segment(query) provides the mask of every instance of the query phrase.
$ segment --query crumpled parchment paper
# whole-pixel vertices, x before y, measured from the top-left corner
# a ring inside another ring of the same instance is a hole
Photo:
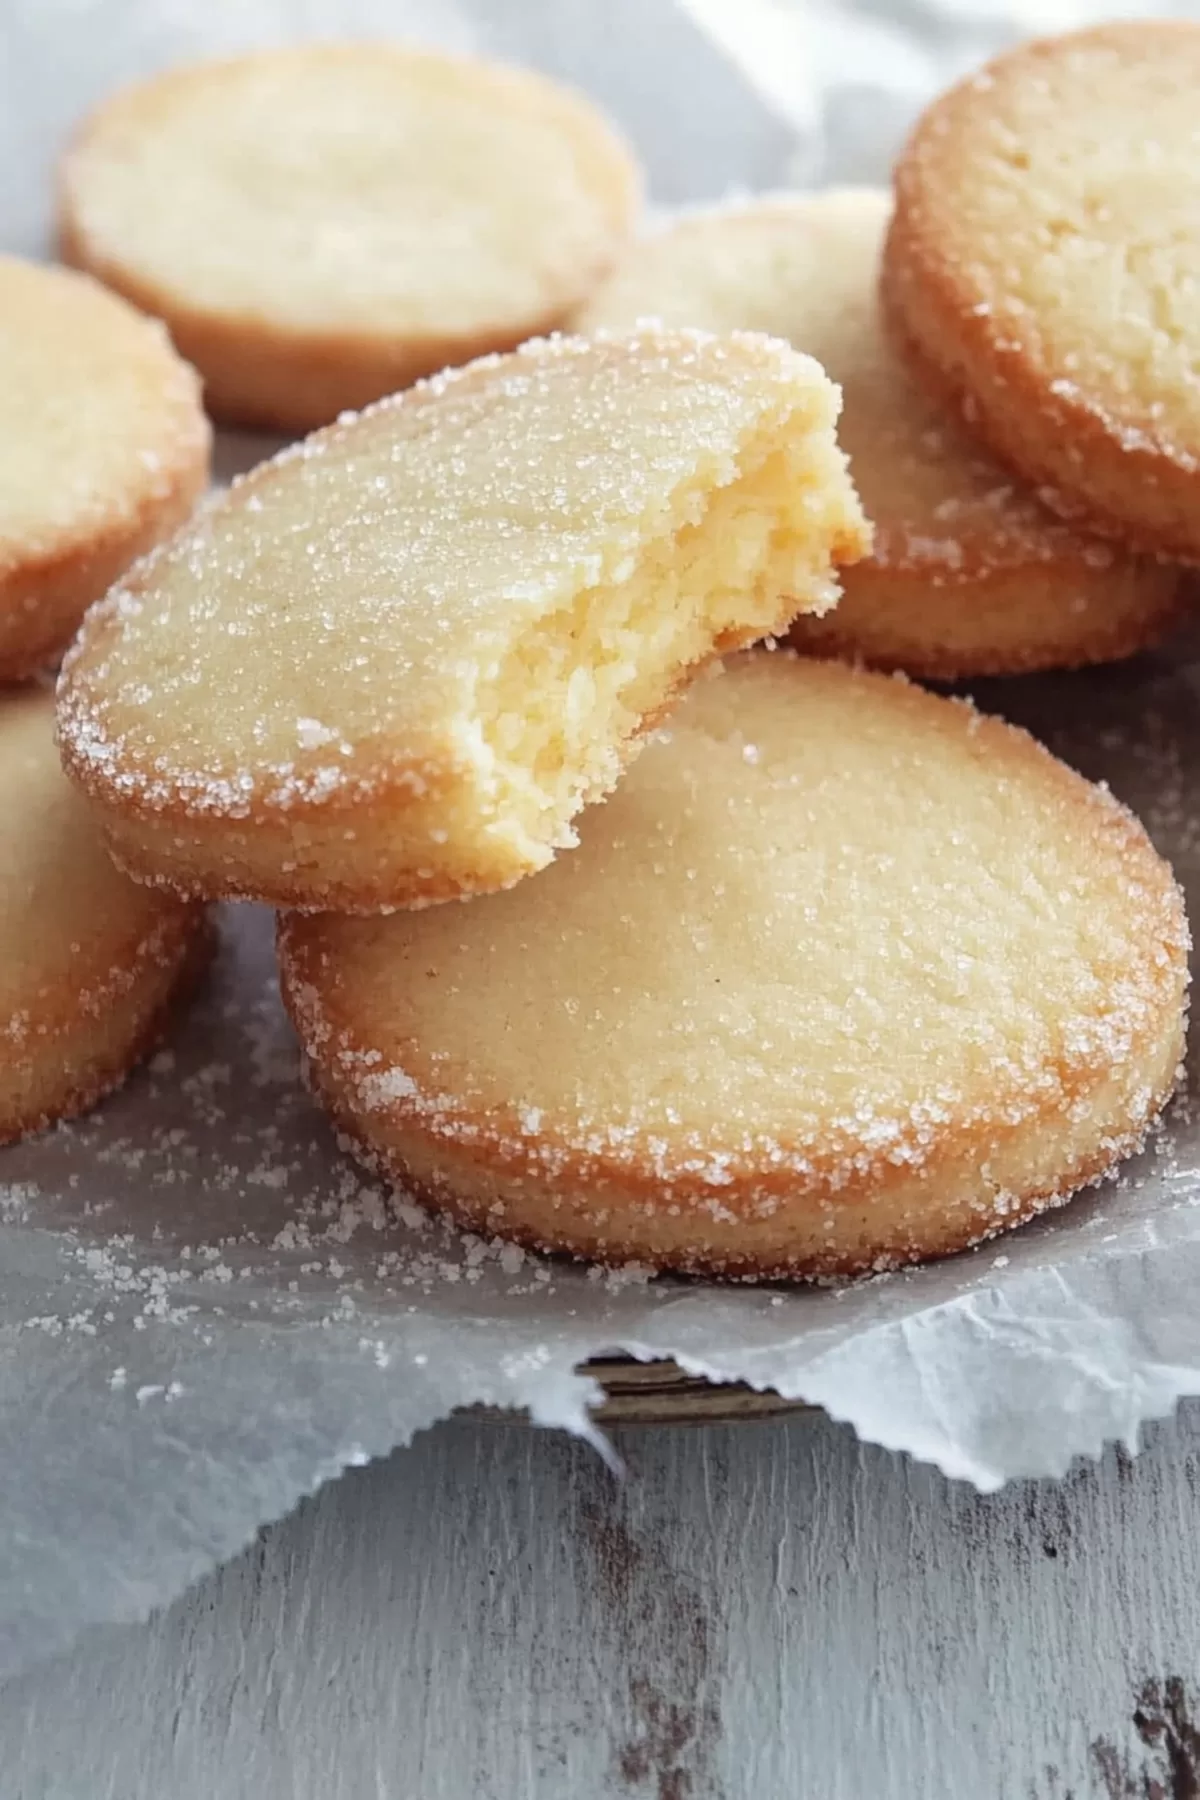
[[[589,1355],[618,1349],[814,1401],[873,1441],[910,1452],[986,1490],[1018,1474],[1055,1474],[1200,1391],[1200,1129],[1185,1093],[1153,1146],[1111,1184],[1016,1234],[950,1263],[832,1290],[726,1287],[551,1262],[453,1232],[367,1180],[344,1156],[297,1080],[297,1050],[276,998],[269,916],[247,907],[224,912],[222,952],[205,995],[149,1066],[95,1115],[0,1155],[0,1675],[63,1644],[88,1623],[145,1616],[345,1466],[386,1452],[457,1407],[477,1402],[528,1408],[535,1420],[599,1438],[587,1416],[595,1385],[576,1368]],[[347,0],[22,0],[0,20],[0,212],[5,248],[35,251],[46,238],[49,164],[71,122],[113,83],[177,59],[288,37],[387,30],[524,58],[591,88],[640,144],[658,201],[671,205],[799,179],[881,179],[907,119],[936,87],[1031,23],[998,0],[909,0],[905,7],[770,4],[768,0],[522,0],[470,5]],[[1104,779],[1143,816],[1200,910],[1200,647],[1180,640],[1163,653],[1110,671],[976,687],[981,704],[1028,725],[1089,776]],[[268,446],[231,438],[220,449],[225,475]],[[1074,24],[1085,10],[1064,3],[1038,24]]]

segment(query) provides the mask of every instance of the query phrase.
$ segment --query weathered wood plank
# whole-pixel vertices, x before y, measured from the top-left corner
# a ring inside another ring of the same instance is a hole
[[[1198,1615],[1200,1407],[1193,1407],[1134,1463],[1113,1456],[1060,1486],[1024,1484],[987,1500],[855,1441],[823,1420],[626,1433],[627,1477],[616,1482],[585,1447],[517,1426],[451,1425],[326,1491],[183,1603],[141,1630],[99,1632],[73,1654],[0,1692],[0,1792],[9,1800],[580,1800],[625,1794],[659,1800],[847,1800],[965,1796],[1193,1796],[1200,1791],[1200,1745],[1186,1719],[1200,1689],[1200,1619]]]

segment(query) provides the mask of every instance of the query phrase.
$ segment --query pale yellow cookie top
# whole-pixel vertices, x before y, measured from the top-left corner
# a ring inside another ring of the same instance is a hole
[[[62,193],[68,225],[93,267],[110,262],[127,278],[201,312],[273,322],[282,329],[445,336],[535,321],[575,303],[608,264],[638,207],[641,183],[630,153],[602,115],[584,98],[533,72],[382,43],[313,45],[271,50],[174,71],[115,95],[88,122],[65,162]]]
[[[55,746],[53,697],[47,690],[9,690],[0,699],[0,1056],[39,1036],[66,1031],[82,1012],[94,1017],[143,970],[161,929],[169,928],[163,951],[178,959],[178,923],[187,910],[178,901],[137,884],[114,868],[86,805],[63,776]]]
[[[917,238],[949,301],[996,356],[1035,371],[1053,394],[1084,409],[1132,448],[1161,451],[1191,470],[1200,465],[1200,315],[1196,310],[1200,287],[1200,166],[1196,154],[1196,97],[1200,82],[1200,22],[1129,20],[1018,47],[939,98],[921,118],[896,171],[905,233]]]
[[[877,294],[880,251],[890,212],[890,197],[880,189],[847,189],[781,195],[687,216],[637,242],[578,317],[577,329],[627,329],[646,317],[720,332],[740,328],[783,336],[819,362],[844,391],[839,436],[876,535],[871,561],[880,566],[965,576],[1087,553],[1101,565],[1113,561],[1111,548],[1082,539],[1052,517],[1028,489],[975,444],[909,375],[885,334]]]
[[[149,504],[172,491],[181,473],[207,452],[210,432],[200,406],[199,384],[192,370],[175,354],[162,327],[81,274],[0,257],[0,575],[77,550],[127,528]]]
[[[756,651],[698,682],[604,807],[586,816],[578,849],[520,888],[470,905],[384,919],[294,918],[283,929],[290,1003],[306,1042],[359,1112],[409,1110],[435,1135],[540,1141],[550,1167],[558,1148],[719,1179],[721,1159],[850,1176],[856,1157],[918,1166],[937,1143],[983,1125],[1018,1127],[1107,1077],[1112,1062],[1158,1047],[1177,1030],[1188,937],[1177,886],[1133,817],[1018,730],[897,679]]]
[[[594,666],[572,675],[563,632],[588,633],[588,596],[600,603],[655,557],[657,606],[687,577],[706,607],[732,606],[770,553],[771,599],[797,592],[817,610],[837,596],[831,561],[854,556],[866,543],[865,526],[834,438],[837,392],[810,359],[766,338],[654,333],[618,340],[551,339],[447,373],[322,431],[251,473],[90,611],[60,683],[60,725],[71,768],[84,782],[148,808],[178,804],[231,815],[366,796],[381,779],[436,780],[503,755],[499,739],[487,740],[499,680],[519,687],[518,714],[537,711],[542,679],[566,712],[591,708],[596,680],[626,681],[663,653],[655,640],[617,625],[586,651]],[[763,515],[704,534],[724,496],[769,486]],[[728,588],[709,593],[705,556]],[[551,687],[547,644],[567,693]]]

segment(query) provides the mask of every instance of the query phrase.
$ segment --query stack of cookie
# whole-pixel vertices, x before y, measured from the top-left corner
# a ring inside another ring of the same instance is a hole
[[[210,434],[195,373],[174,353],[164,329],[83,276],[3,258],[0,270],[0,765],[0,1142],[90,1104],[116,1082],[156,1031],[174,994],[201,966],[207,941],[205,907],[137,884],[113,867],[89,810],[62,775],[54,743],[54,694],[34,678],[67,647],[86,609],[134,559],[184,521],[208,482]]]
[[[1138,1143],[1172,1091],[1182,1049],[1188,937],[1179,888],[1135,819],[1018,730],[879,670],[937,677],[1057,667],[1125,655],[1155,640],[1176,614],[1187,535],[1188,407],[1184,323],[1168,327],[1161,266],[1186,266],[1192,242],[1157,229],[1151,123],[1185,113],[1200,29],[1116,28],[1017,53],[931,109],[900,164],[896,201],[861,193],[786,198],[686,220],[626,249],[639,184],[628,152],[589,107],[534,77],[400,51],[286,51],[171,77],[118,98],[86,128],[64,171],[64,240],[71,258],[167,321],[220,415],[296,428],[453,361],[457,366],[323,428],[245,478],[140,563],[88,612],[58,685],[62,762],[120,868],[179,908],[247,898],[277,905],[282,984],[315,1090],[369,1162],[474,1229],[546,1248],[701,1272],[806,1277],[860,1272],[966,1247],[1109,1172]],[[1099,80],[1116,122],[1098,147],[1083,96]],[[518,341],[574,313],[576,335]],[[1138,487],[1154,446],[1165,463],[1149,496]]]
[[[113,1086],[154,1038],[176,993],[190,982],[211,941],[205,900],[129,879],[106,854],[94,814],[63,776],[54,744],[52,692],[37,679],[62,656],[87,608],[139,557],[185,521],[209,483],[210,413],[271,427],[305,429],[439,367],[559,324],[607,270],[638,209],[639,173],[623,143],[586,102],[533,74],[383,48],[321,46],[180,72],[117,96],[85,127],[62,169],[62,250],[89,275],[0,259],[0,750],[7,776],[0,794],[0,1143],[80,1110]]]
[[[1148,471],[1130,460],[1112,492],[1130,494],[1122,515],[1087,500],[1085,448],[1106,418],[1126,451],[1154,417],[1150,391],[1116,413],[1102,384],[1092,393],[1068,376],[1085,357],[1080,329],[1067,324],[1055,361],[1041,315],[1017,296],[1013,258],[1041,268],[1050,227],[1033,217],[1038,197],[1050,212],[1067,196],[1030,196],[1026,241],[1019,241],[1013,192],[996,196],[996,220],[981,220],[972,196],[958,213],[959,169],[986,169],[981,148],[952,142],[939,165],[933,154],[960,113],[987,142],[989,128],[972,82],[931,107],[897,170],[897,198],[863,189],[780,196],[689,216],[642,241],[577,319],[580,330],[626,329],[645,317],[721,331],[741,326],[783,336],[815,356],[844,390],[841,436],[875,534],[873,552],[848,573],[837,610],[796,626],[797,648],[942,681],[1074,667],[1117,659],[1154,645],[1180,617],[1185,587],[1173,558],[1200,555],[1200,532],[1145,531],[1134,516]],[[987,373],[978,374],[942,312],[955,310]],[[1020,91],[1023,68],[1047,53],[1035,48],[1008,58],[1003,66]],[[1076,238],[1088,280],[1102,281],[1095,240]],[[1163,451],[1164,463],[1194,454],[1184,444]],[[938,204],[960,221],[957,238],[941,221]],[[1109,269],[1108,306],[1124,303]],[[1041,431],[1036,448],[1021,456],[1023,436]],[[1179,295],[1179,285],[1164,271],[1164,292]]]

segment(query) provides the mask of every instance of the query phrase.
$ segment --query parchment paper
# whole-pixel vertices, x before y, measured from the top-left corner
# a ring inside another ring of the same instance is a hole
[[[0,1675],[66,1642],[88,1622],[142,1617],[346,1465],[386,1452],[461,1404],[528,1406],[535,1420],[598,1438],[587,1417],[593,1386],[575,1367],[602,1350],[674,1356],[689,1369],[810,1399],[873,1440],[920,1456],[986,1490],[1017,1474],[1057,1474],[1115,1437],[1135,1446],[1139,1427],[1200,1387],[1200,1132],[1185,1094],[1156,1143],[1121,1178],[1028,1229],[954,1262],[838,1290],[732,1287],[591,1270],[457,1235],[361,1177],[298,1085],[294,1040],[277,1004],[268,916],[248,907],[224,914],[222,952],[207,992],[153,1063],[92,1117],[0,1155]],[[797,178],[881,179],[900,130],[927,93],[1017,29],[999,6],[940,0],[905,12],[694,1],[688,14],[662,0],[511,0],[507,5],[161,4],[159,0],[24,0],[0,19],[0,216],[7,248],[35,249],[46,231],[48,165],[69,121],[116,80],[184,56],[289,36],[401,28],[450,44],[476,43],[574,77],[614,109],[643,149],[659,201],[673,204]],[[1143,816],[1200,909],[1200,661],[1183,640],[1159,656],[1091,675],[978,686],[981,703],[1029,725],[1089,776],[1106,779]],[[224,474],[266,447],[245,438],[221,446]]]

